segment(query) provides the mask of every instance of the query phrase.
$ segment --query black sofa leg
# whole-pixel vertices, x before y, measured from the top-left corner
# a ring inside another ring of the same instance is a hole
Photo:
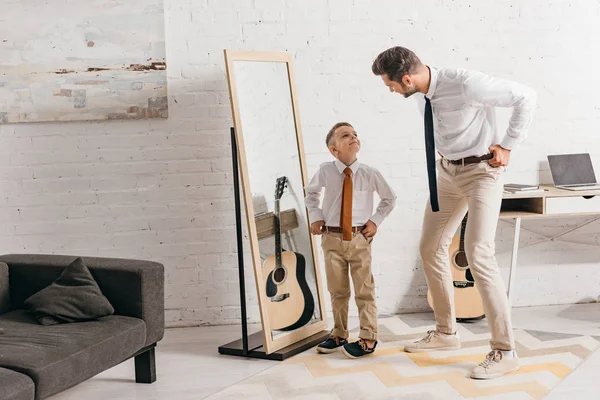
[[[156,381],[155,349],[154,346],[139,355],[135,356],[135,374],[137,383],[152,383]]]

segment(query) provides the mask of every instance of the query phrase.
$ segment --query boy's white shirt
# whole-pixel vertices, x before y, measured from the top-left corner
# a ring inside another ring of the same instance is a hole
[[[369,219],[379,226],[394,208],[397,196],[377,169],[361,163],[357,159],[350,167],[352,171],[353,191],[352,226],[363,226]],[[336,159],[322,164],[305,189],[306,193],[305,203],[309,214],[310,223],[323,220],[326,226],[340,227],[341,205],[343,187],[345,164]],[[379,194],[380,202],[373,214],[373,193]],[[321,207],[320,198],[323,187],[325,191]]]

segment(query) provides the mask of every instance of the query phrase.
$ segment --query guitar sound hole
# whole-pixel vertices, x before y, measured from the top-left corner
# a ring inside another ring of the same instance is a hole
[[[284,268],[277,268],[274,272],[273,276],[273,280],[278,284],[282,282],[284,280],[285,276],[285,272]]]
[[[456,265],[462,268],[466,268],[468,265],[468,264],[465,252],[460,251],[456,254],[455,259],[455,261]]]

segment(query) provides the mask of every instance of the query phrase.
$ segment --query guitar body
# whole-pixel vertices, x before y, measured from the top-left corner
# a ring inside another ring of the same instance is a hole
[[[263,273],[266,278],[266,293],[268,298],[267,309],[271,329],[285,331],[297,329],[309,322],[313,315],[314,309],[314,300],[305,276],[305,258],[301,254],[290,251],[282,251],[282,268],[277,268],[275,255],[269,256],[263,264]]]
[[[470,270],[464,249],[464,233],[466,225],[466,215],[462,225],[461,234],[454,236],[449,249],[449,255],[454,291],[454,306],[457,321],[464,321],[480,319],[485,317],[482,300]],[[427,297],[429,306],[433,309],[433,302],[430,290],[428,291]]]
[[[275,237],[275,245],[274,254],[267,257],[263,264],[263,277],[265,277],[265,293],[268,299],[266,306],[270,326],[272,330],[290,331],[301,327],[308,323],[313,315],[315,306],[313,297],[306,280],[306,261],[303,255],[296,252],[283,250],[281,244],[281,234],[279,202],[287,184],[287,177],[277,178],[275,194],[274,225]]]

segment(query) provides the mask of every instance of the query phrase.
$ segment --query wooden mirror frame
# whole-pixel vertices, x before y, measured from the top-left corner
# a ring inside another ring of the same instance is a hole
[[[297,329],[280,338],[273,340],[266,305],[267,299],[265,291],[266,282],[262,272],[262,262],[260,256],[254,208],[252,200],[247,162],[245,152],[243,129],[240,113],[236,78],[234,68],[234,61],[268,62],[285,63],[287,68],[298,150],[303,188],[308,184],[307,171],[304,156],[304,149],[301,131],[292,64],[292,54],[285,52],[267,52],[232,50],[224,49],[226,68],[234,125],[242,187],[244,198],[248,230],[255,275],[255,279],[264,338],[264,345],[267,355],[327,329],[327,317],[323,295],[321,273],[315,238],[310,232],[310,221],[305,207],[307,231],[310,236],[310,241],[314,267],[318,301],[314,304],[320,307],[321,320]]]

